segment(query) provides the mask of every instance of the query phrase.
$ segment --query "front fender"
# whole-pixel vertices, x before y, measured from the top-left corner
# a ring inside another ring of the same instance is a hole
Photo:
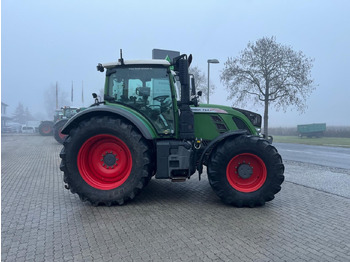
[[[198,162],[197,169],[200,175],[203,171],[203,163],[209,158],[210,154],[210,152],[218,143],[227,138],[230,137],[248,134],[246,130],[234,130],[236,131],[231,131],[224,133],[213,140],[211,141],[202,153],[200,158]]]
[[[102,105],[98,106],[91,107],[80,112],[76,114],[71,118],[68,121],[62,129],[61,133],[68,135],[71,129],[78,126],[81,121],[88,119],[95,116],[116,116],[121,117],[131,122],[141,133],[143,137],[150,140],[155,138],[155,132],[151,126],[146,123],[134,114],[129,111],[122,108]]]
[[[62,124],[62,126],[64,122],[65,123],[69,120],[67,119],[62,119],[54,123],[53,127],[55,128],[60,125]]]

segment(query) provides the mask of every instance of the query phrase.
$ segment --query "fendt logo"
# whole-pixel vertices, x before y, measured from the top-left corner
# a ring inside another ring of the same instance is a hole
[[[200,108],[196,107],[198,108],[191,107],[192,112],[203,113],[218,113],[227,114],[227,111],[223,110],[224,109],[214,108]]]

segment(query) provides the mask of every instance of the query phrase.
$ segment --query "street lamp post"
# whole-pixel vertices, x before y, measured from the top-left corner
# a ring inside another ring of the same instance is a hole
[[[210,89],[209,85],[210,85],[209,79],[210,69],[210,63],[212,63],[216,64],[220,62],[216,59],[209,59],[207,60],[208,64],[208,83],[207,98],[207,102],[209,105],[209,93]]]

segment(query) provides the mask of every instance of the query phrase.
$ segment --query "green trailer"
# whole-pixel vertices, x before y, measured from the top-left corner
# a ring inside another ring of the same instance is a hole
[[[302,136],[311,137],[321,137],[323,136],[325,131],[326,131],[326,123],[315,123],[311,124],[298,125],[297,128],[297,129],[299,137],[304,137]]]

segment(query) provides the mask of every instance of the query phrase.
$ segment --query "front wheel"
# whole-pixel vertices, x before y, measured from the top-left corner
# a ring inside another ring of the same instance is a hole
[[[247,206],[251,207],[264,205],[268,201],[274,199],[274,195],[280,191],[282,182],[284,181],[284,167],[281,157],[275,148],[267,140],[252,136],[241,136],[234,138],[230,138],[218,144],[211,154],[208,164],[208,176],[209,182],[215,193],[221,198],[223,202],[239,207],[243,207]]]
[[[150,147],[147,142],[133,125],[124,120],[110,117],[94,117],[89,120],[84,121],[79,124],[77,128],[71,130],[69,135],[63,143],[64,146],[60,155],[62,159],[61,164],[61,169],[64,173],[64,181],[70,189],[72,193],[77,193],[82,201],[88,200],[94,205],[104,204],[108,206],[114,204],[122,204],[126,201],[134,198],[147,183],[152,174],[152,165]]]

